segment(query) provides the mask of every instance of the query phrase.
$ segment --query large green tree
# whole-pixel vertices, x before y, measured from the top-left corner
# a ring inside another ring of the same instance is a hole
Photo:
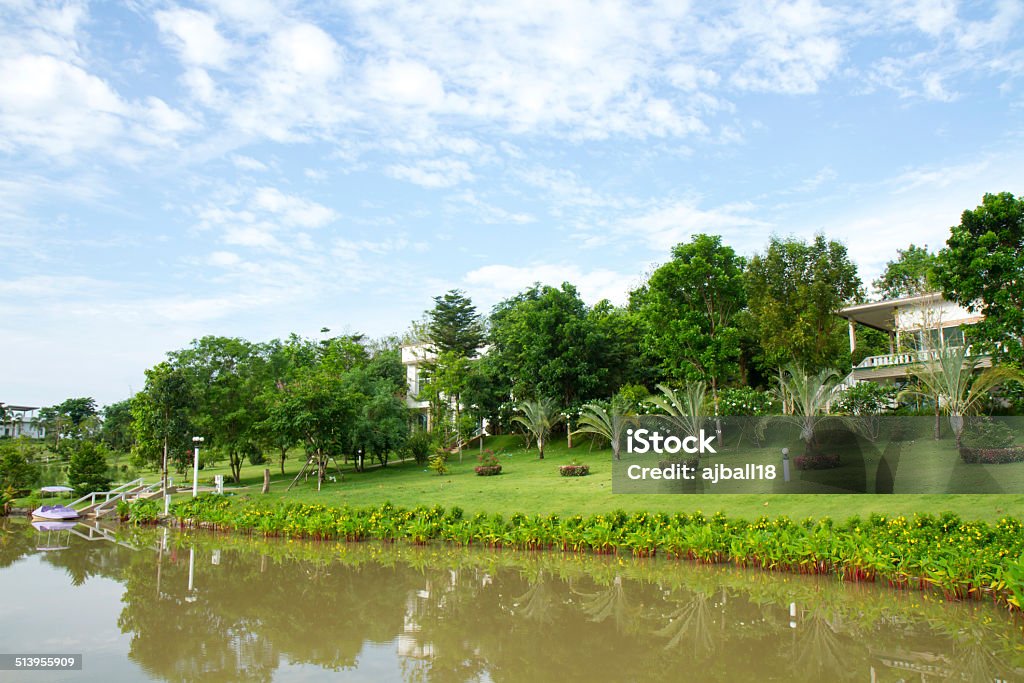
[[[850,361],[845,322],[835,314],[846,304],[855,300],[860,294],[861,281],[844,245],[819,234],[809,243],[793,238],[772,238],[765,252],[752,257],[747,270],[747,293],[749,310],[760,347],[759,360],[762,370],[766,371],[795,362],[813,371],[831,367],[847,367]]]
[[[616,387],[612,385],[616,377],[621,376],[620,369],[614,366],[618,358],[620,363],[625,354],[617,352],[624,340],[609,335],[610,326],[597,323],[604,322],[606,304],[600,304],[589,310],[572,284],[565,283],[559,288],[537,285],[496,305],[491,317],[491,350],[512,395],[518,398],[555,397],[560,404],[566,406],[611,395]]]
[[[130,398],[105,406],[102,411],[102,426],[99,433],[99,438],[108,448],[125,453],[130,451],[133,443],[131,403]]]
[[[631,307],[636,309],[643,323],[644,342],[668,379],[675,382],[698,379],[708,382],[711,389],[715,415],[718,415],[718,388],[723,381],[738,371],[741,334],[735,318],[745,305],[744,260],[730,247],[722,244],[721,237],[698,234],[690,242],[677,245],[672,251],[672,259],[655,270],[646,284],[631,294]]]
[[[435,306],[427,312],[427,332],[430,344],[437,353],[450,353],[462,358],[474,358],[485,339],[485,330],[482,316],[478,314],[470,298],[463,291],[453,289],[443,295],[434,297]]]
[[[920,295],[938,289],[935,275],[936,255],[925,247],[920,247],[910,244],[908,248],[897,250],[897,259],[888,262],[882,275],[871,283],[880,296],[886,299],[893,299]]]
[[[207,336],[193,342],[191,347],[168,354],[172,363],[181,370],[188,379],[195,397],[194,426],[204,439],[206,448],[215,448],[227,455],[234,481],[240,484],[240,471],[245,459],[259,450],[259,434],[256,426],[264,417],[259,410],[261,405],[257,399],[263,384],[269,380],[264,361],[255,345],[243,339]]]
[[[139,462],[160,467],[163,489],[167,488],[168,466],[172,453],[180,455],[190,449],[193,432],[191,414],[195,407],[196,398],[193,385],[182,369],[167,362],[162,362],[145,372],[146,382],[144,389],[134,396],[131,403],[132,427],[134,439],[133,456]]]
[[[109,489],[111,478],[109,474],[106,456],[106,449],[102,444],[98,444],[88,441],[79,441],[76,446],[70,458],[68,473],[68,480],[76,496],[83,496],[95,491],[105,491]]]
[[[945,297],[985,316],[984,320],[972,329],[978,340],[1001,346],[1002,350],[1018,363],[1024,362],[1024,197],[1018,198],[1007,191],[997,194],[985,194],[981,206],[963,212],[960,225],[952,227],[946,246],[939,254],[936,275]]]

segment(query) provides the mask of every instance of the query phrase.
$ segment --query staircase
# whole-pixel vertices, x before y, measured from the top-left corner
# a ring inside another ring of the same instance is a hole
[[[135,500],[154,498],[161,495],[160,482],[147,485],[143,483],[143,479],[139,478],[121,485],[109,491],[90,493],[69,504],[68,507],[74,508],[82,517],[92,517],[98,519],[115,512],[119,501],[131,502]]]

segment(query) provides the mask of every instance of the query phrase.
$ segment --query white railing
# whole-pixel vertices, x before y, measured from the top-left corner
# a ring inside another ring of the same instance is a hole
[[[855,367],[859,369],[904,365],[930,361],[938,358],[939,350],[934,349],[928,350],[912,351],[866,357]],[[967,357],[975,355],[971,346],[968,346],[965,353]]]
[[[98,497],[103,496],[103,502],[109,501],[111,498],[128,489],[141,486],[143,482],[143,478],[138,478],[127,483],[121,485],[109,491],[103,492],[94,492],[85,495],[68,505],[68,507],[73,507],[87,500],[91,501],[87,507],[95,505]]]

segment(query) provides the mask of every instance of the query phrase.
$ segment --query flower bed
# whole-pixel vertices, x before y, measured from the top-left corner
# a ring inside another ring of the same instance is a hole
[[[589,466],[584,464],[568,464],[559,466],[559,472],[562,477],[574,477],[585,476],[589,474]]]
[[[480,464],[475,467],[475,471],[478,476],[494,476],[501,473],[502,467],[498,458],[492,451],[488,449],[477,458]]]
[[[1024,447],[1019,446],[1008,448],[960,448],[960,454],[961,458],[965,463],[978,464],[1001,464],[1017,462],[1024,462]]]
[[[793,458],[794,464],[797,470],[809,470],[830,469],[839,467],[841,464],[839,455],[834,453],[814,453],[816,454],[801,455]]]

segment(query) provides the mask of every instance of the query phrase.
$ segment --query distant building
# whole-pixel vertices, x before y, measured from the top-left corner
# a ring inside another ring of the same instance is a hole
[[[861,381],[891,382],[907,378],[909,366],[935,357],[936,349],[943,347],[962,347],[965,342],[964,328],[982,321],[984,316],[971,312],[959,305],[945,300],[940,293],[928,293],[922,295],[855,305],[842,309],[837,315],[848,320],[851,355],[857,350],[856,326],[861,325],[887,333],[889,340],[889,353],[865,358],[855,365],[845,384],[850,384]],[[991,366],[991,360],[988,356],[979,354],[980,366]]]
[[[0,403],[4,408],[5,412],[3,422],[0,426],[0,437],[16,438],[23,436],[30,438],[44,438],[46,434],[45,428],[38,423],[36,411],[40,408],[30,406],[12,405]]]
[[[430,382],[425,366],[430,362],[436,359],[436,354],[425,342],[412,343],[403,344],[401,348],[401,360],[406,370],[407,388],[406,402],[408,407],[417,414],[417,427],[423,429],[432,429],[432,417],[430,413],[430,402],[419,399],[422,389]],[[477,350],[478,357],[487,354],[487,347]],[[486,429],[486,419],[482,425],[478,425],[478,429]],[[462,404],[461,408],[465,410],[466,406]]]

